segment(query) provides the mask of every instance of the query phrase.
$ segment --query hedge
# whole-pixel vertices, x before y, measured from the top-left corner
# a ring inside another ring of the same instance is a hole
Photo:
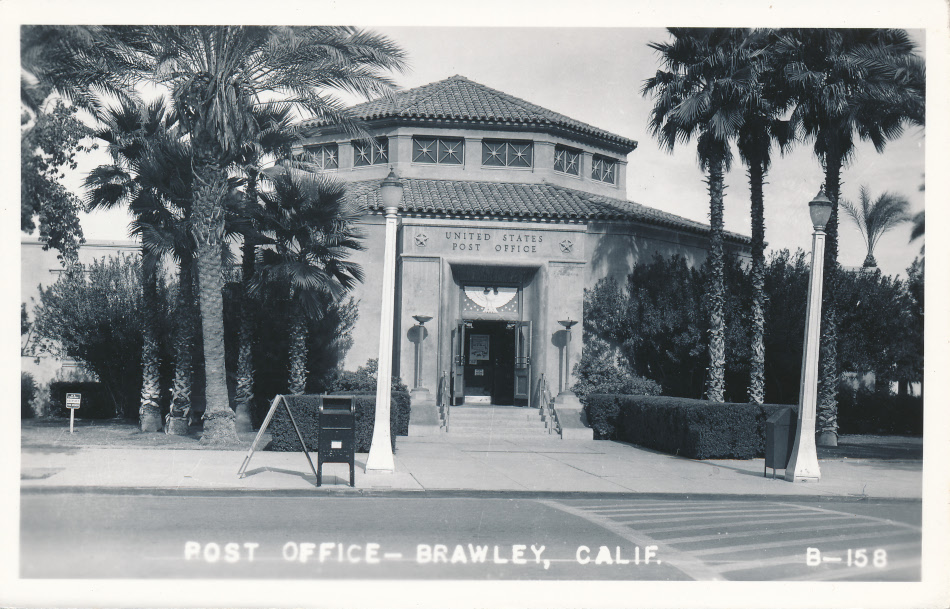
[[[848,389],[841,389],[838,394],[838,412],[839,434],[850,434],[913,435],[919,436],[923,435],[923,399],[919,396],[880,394],[863,390],[855,392]]]
[[[759,405],[744,403],[715,403],[703,400],[661,396],[615,395],[595,394],[587,397],[588,418],[593,428],[596,439],[613,439],[628,442],[660,451],[696,459],[728,458],[745,459],[764,456],[765,443],[765,422],[781,405]]]
[[[68,410],[66,406],[66,393],[81,393],[80,408],[76,410],[75,417],[85,419],[101,419],[112,418],[116,416],[115,404],[105,385],[99,382],[81,381],[55,381],[50,383],[50,404],[49,413],[54,416],[68,416]]]
[[[30,373],[21,371],[21,419],[33,418],[35,414],[31,403],[35,396],[37,389],[35,381],[33,377]]]
[[[297,424],[310,452],[316,452],[318,448],[318,432],[320,395],[315,395],[285,396],[289,404]],[[367,393],[361,394],[348,393],[344,395],[355,395],[355,422],[356,452],[369,452],[375,420],[375,394]],[[287,452],[301,451],[301,447],[292,424],[283,407],[279,407],[269,427],[272,438],[267,450]],[[392,392],[390,424],[392,432],[392,447],[395,452],[396,436],[408,436],[410,401],[408,392]]]

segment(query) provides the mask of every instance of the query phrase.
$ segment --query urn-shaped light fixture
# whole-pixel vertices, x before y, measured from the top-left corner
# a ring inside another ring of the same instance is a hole
[[[391,168],[389,175],[383,181],[380,186],[380,194],[384,208],[398,208],[403,196],[403,185]]]
[[[832,209],[832,203],[825,194],[823,186],[819,192],[809,204],[809,211],[813,223],[813,227],[818,230],[824,230],[825,227],[830,217]]]

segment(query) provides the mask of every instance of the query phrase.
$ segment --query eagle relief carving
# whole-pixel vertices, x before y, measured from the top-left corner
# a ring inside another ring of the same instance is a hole
[[[491,314],[498,313],[500,309],[511,303],[517,294],[517,288],[511,287],[473,287],[465,287],[464,292],[467,299],[471,303],[482,309],[478,312]],[[476,312],[476,307],[466,302],[466,309]]]

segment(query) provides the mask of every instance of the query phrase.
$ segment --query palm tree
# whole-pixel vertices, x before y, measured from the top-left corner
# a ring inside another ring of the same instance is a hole
[[[709,300],[710,321],[709,362],[706,393],[709,400],[723,402],[725,389],[724,374],[725,360],[723,216],[723,175],[731,166],[730,141],[736,138],[745,121],[742,101],[755,82],[755,68],[750,60],[753,50],[746,45],[749,31],[741,29],[707,29],[669,28],[674,40],[669,43],[651,43],[650,47],[660,52],[665,69],[643,83],[642,94],[653,94],[654,102],[650,123],[651,132],[667,150],[672,151],[676,143],[688,141],[696,134],[699,165],[706,172],[710,202],[710,248],[711,282]]]
[[[261,229],[272,239],[272,246],[261,248],[252,290],[256,291],[268,284],[282,291],[291,301],[290,347],[288,393],[301,395],[306,389],[308,319],[321,315],[322,296],[328,295],[336,299],[364,278],[360,266],[347,260],[348,253],[364,249],[355,229],[363,210],[347,204],[343,186],[326,175],[310,173],[289,166],[279,166],[269,174],[273,187],[272,191],[259,193],[265,207],[260,219]]]
[[[264,159],[270,155],[289,159],[291,145],[298,139],[298,129],[293,124],[293,117],[288,106],[267,111],[255,113],[261,135],[259,141],[247,146],[244,155],[238,164],[243,170],[246,182],[244,192],[244,215],[248,221],[249,230],[243,235],[240,292],[239,298],[241,311],[239,324],[235,401],[236,429],[240,432],[252,431],[251,411],[254,395],[254,366],[252,352],[254,334],[250,297],[258,246],[268,242],[259,233],[260,228],[256,219],[259,215],[258,181]]]
[[[924,125],[925,95],[924,62],[916,53],[914,43],[903,30],[875,29],[792,29],[780,31],[772,48],[779,69],[796,104],[790,120],[801,128],[806,136],[814,140],[814,152],[823,165],[825,173],[824,190],[832,204],[832,214],[827,226],[820,350],[819,401],[817,423],[820,445],[837,445],[837,391],[838,385],[836,292],[838,268],[838,207],[841,171],[854,156],[856,137],[871,141],[880,153],[889,140],[899,136],[905,123]]]
[[[867,187],[861,185],[858,205],[842,198],[841,205],[856,225],[864,240],[867,248],[867,255],[863,264],[863,268],[873,268],[877,266],[873,252],[881,236],[900,224],[910,221],[910,217],[908,213],[909,201],[903,196],[885,192],[873,201]]]
[[[207,405],[202,444],[230,443],[236,440],[234,414],[229,404],[225,370],[221,259],[224,242],[224,202],[229,193],[228,171],[239,159],[244,146],[259,139],[259,128],[253,117],[255,109],[289,103],[325,121],[350,124],[342,102],[325,91],[342,90],[369,98],[390,92],[394,84],[382,73],[403,67],[403,53],[387,38],[348,27],[321,27],[108,26],[82,28],[83,36],[69,35],[46,52],[44,77],[60,91],[81,103],[92,103],[98,91],[130,97],[135,83],[150,82],[167,87],[177,114],[190,138],[194,176],[190,228],[197,245],[196,259],[205,367]]]
[[[925,233],[925,211],[922,210],[913,216],[912,220],[913,226],[909,241],[912,242],[920,238],[923,238]],[[922,245],[920,251],[922,257],[924,254],[924,245]]]
[[[750,187],[752,256],[751,263],[752,294],[751,313],[752,324],[749,401],[756,404],[765,403],[765,237],[763,184],[771,164],[772,143],[776,142],[784,155],[796,139],[794,128],[788,121],[780,118],[788,108],[790,101],[782,84],[781,74],[777,74],[770,60],[769,47],[773,34],[772,30],[758,30],[752,32],[748,40],[744,60],[741,54],[736,60],[753,62],[757,79],[753,86],[744,91],[741,103],[744,115],[743,123],[738,132],[737,145],[740,157],[746,166]]]
[[[86,206],[89,210],[127,206],[135,217],[131,232],[143,238],[142,265],[143,299],[146,315],[143,330],[142,375],[140,425],[143,432],[162,430],[160,398],[159,342],[155,327],[156,312],[159,305],[157,287],[164,251],[149,237],[159,232],[160,218],[168,215],[169,174],[155,166],[154,157],[150,149],[157,138],[167,138],[175,126],[162,99],[147,105],[126,101],[117,108],[103,108],[95,115],[101,126],[93,131],[95,137],[105,142],[114,163],[97,167],[85,178],[84,185],[87,189]]]

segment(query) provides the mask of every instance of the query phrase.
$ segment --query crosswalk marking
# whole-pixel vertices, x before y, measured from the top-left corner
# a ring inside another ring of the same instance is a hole
[[[852,541],[863,539],[880,540],[899,536],[906,537],[907,533],[903,531],[884,532],[878,531],[872,531],[865,534],[851,535],[819,536],[803,539],[786,540],[749,544],[739,544],[718,548],[711,548],[690,552],[698,556],[704,556],[742,551],[749,552],[766,549],[793,546],[803,548],[808,544],[832,544],[837,542]]]
[[[805,515],[788,516],[761,520],[753,520],[750,518],[739,518],[735,523],[748,525],[783,524],[791,522],[821,522],[833,520],[839,520],[854,519],[853,515],[844,514],[837,517],[827,516],[817,519],[813,516]],[[700,521],[693,524],[682,524],[672,527],[654,528],[651,526],[642,527],[652,534],[674,532],[685,530],[713,528],[727,523],[713,523]],[[638,525],[643,524],[636,521],[627,521],[622,524],[633,525]],[[691,520],[697,521],[698,517]]]
[[[835,530],[875,526],[865,522],[840,523],[818,526],[810,524],[794,527],[787,527],[776,529],[771,528],[767,531],[757,530],[731,532],[683,537],[670,538],[664,539],[669,544],[680,544],[709,541],[742,538],[746,537],[803,532],[809,532],[825,530]]]
[[[607,516],[617,516],[621,515],[649,517],[655,515],[670,515],[695,514],[696,510],[674,509],[662,509],[640,510],[633,509],[625,510],[589,510]],[[701,513],[706,514],[716,514],[720,513],[725,514],[731,513],[748,515],[748,508],[735,507],[737,508],[725,508],[721,509],[715,508],[703,509]],[[770,508],[758,509],[754,512],[758,514],[765,513],[787,513],[794,510],[790,510],[784,507],[768,507]]]
[[[836,510],[832,508],[798,503],[705,500],[699,501],[650,500],[599,504],[588,502],[572,503],[568,511],[615,532],[626,531],[660,546],[664,561],[679,568],[686,561],[690,576],[717,579],[746,578],[762,569],[788,567],[788,576],[769,579],[830,580],[857,578],[914,580],[919,577],[921,540],[921,527],[899,521]],[[848,547],[884,548],[892,560],[884,568],[846,566],[843,558],[841,563],[822,562],[819,568],[806,566],[807,547],[817,547],[830,557],[843,556]],[[916,557],[897,556],[902,553],[917,553]],[[697,544],[696,549],[687,549],[688,544]],[[738,554],[739,560],[726,558]]]

